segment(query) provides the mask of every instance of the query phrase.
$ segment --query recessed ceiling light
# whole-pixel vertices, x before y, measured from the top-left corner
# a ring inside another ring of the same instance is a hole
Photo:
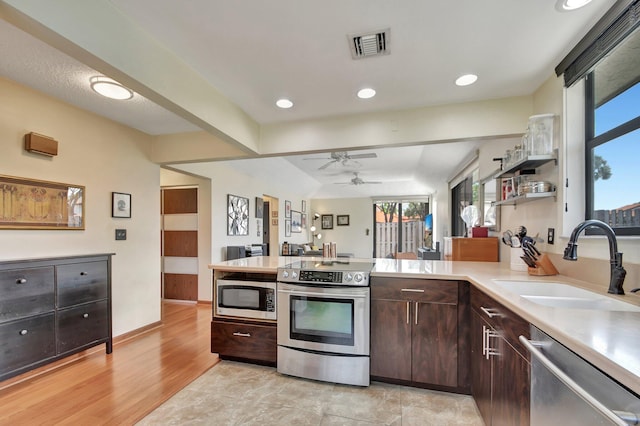
[[[283,98],[276,101],[276,105],[280,108],[285,109],[291,108],[293,106],[293,102],[288,99],[284,98]]]
[[[589,3],[592,0],[562,0],[562,8],[565,10],[574,10],[582,7]]]
[[[456,79],[455,84],[459,86],[465,86],[470,85],[476,82],[478,78],[477,75],[471,74],[465,74],[467,75],[463,75]]]
[[[359,90],[357,94],[358,97],[362,99],[368,99],[373,97],[376,95],[376,91],[374,89],[370,88],[364,88],[360,90]]]
[[[133,98],[133,91],[127,88],[116,81],[104,76],[95,76],[90,78],[90,83],[91,87],[96,93],[109,98],[119,100],[127,100]]]

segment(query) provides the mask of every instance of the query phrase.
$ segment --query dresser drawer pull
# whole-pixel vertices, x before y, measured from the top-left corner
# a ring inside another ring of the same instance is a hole
[[[20,278],[16,280],[16,283],[19,284],[23,284],[27,283],[27,279],[25,278]]]
[[[400,292],[412,292],[419,293],[423,293],[426,291],[423,289],[414,289],[404,288],[400,290],[402,291]]]
[[[490,318],[492,318],[498,316],[498,317],[501,316],[499,312],[498,311],[497,313],[495,308],[486,308],[482,306],[479,308]]]
[[[80,273],[81,276],[85,276],[89,274],[88,273],[83,271],[81,272]]]
[[[87,313],[85,313],[81,316],[84,318],[88,318],[89,316],[89,314]]]
[[[24,336],[25,335],[29,332],[28,331],[27,329],[22,329],[19,333],[19,334]]]
[[[234,332],[233,334],[234,336],[243,337],[251,337],[251,334],[249,333]]]

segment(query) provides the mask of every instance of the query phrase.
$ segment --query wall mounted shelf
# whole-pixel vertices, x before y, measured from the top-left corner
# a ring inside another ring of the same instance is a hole
[[[547,198],[556,197],[556,191],[551,192],[535,193],[526,193],[522,195],[510,198],[509,199],[495,202],[494,205],[498,206],[499,205],[515,205],[538,200],[543,198]]]

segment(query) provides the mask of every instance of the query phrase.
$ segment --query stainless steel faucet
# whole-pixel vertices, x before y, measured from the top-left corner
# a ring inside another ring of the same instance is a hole
[[[567,246],[564,251],[563,259],[573,261],[577,260],[577,240],[580,233],[585,229],[589,227],[597,227],[603,230],[608,239],[610,255],[610,266],[611,272],[608,293],[624,295],[623,284],[626,275],[626,271],[622,265],[622,253],[617,251],[617,240],[614,232],[610,226],[605,223],[598,220],[587,220],[575,227],[571,235]]]

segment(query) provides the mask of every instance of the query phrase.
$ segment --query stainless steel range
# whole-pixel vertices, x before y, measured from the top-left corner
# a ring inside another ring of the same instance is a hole
[[[317,380],[363,386],[369,386],[370,298],[369,275],[374,263],[339,258],[339,259],[305,260],[278,269],[277,282],[277,303],[278,319],[277,332],[278,354],[277,369],[280,373]]]

